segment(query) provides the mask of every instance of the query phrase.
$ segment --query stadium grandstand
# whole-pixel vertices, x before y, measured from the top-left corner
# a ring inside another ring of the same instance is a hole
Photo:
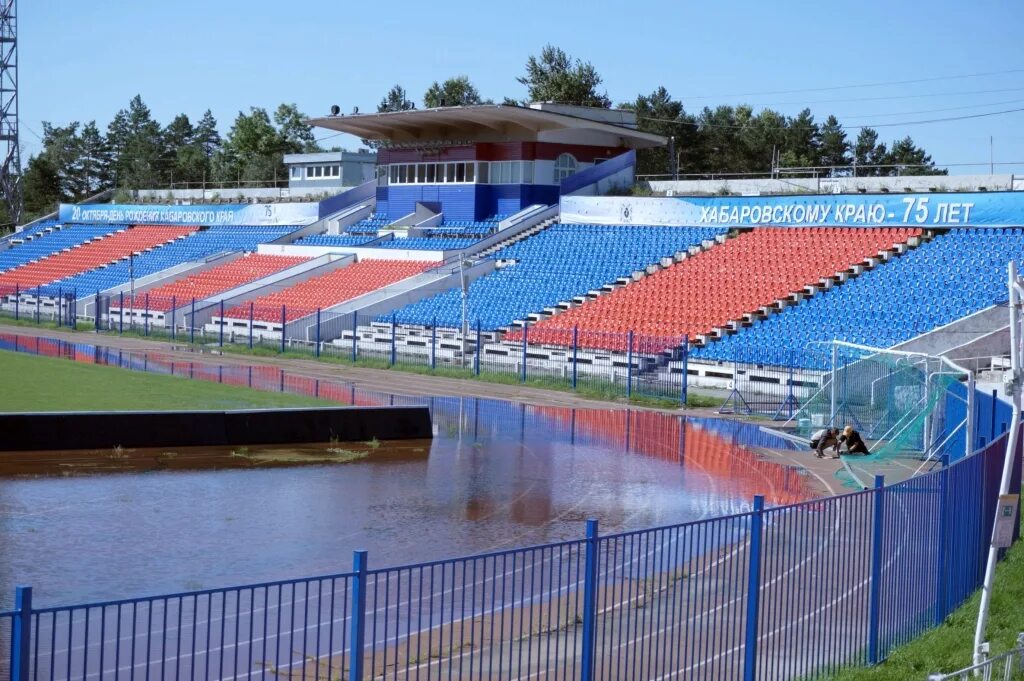
[[[616,367],[629,366],[632,378],[706,376],[715,366],[724,381],[743,364],[784,367],[820,365],[810,348],[835,339],[882,348],[901,346],[1001,304],[1005,262],[1024,257],[1024,241],[1014,193],[789,196],[761,197],[607,196],[609,189],[632,184],[636,150],[664,145],[666,139],[637,130],[634,113],[541,104],[528,107],[488,105],[319,118],[315,125],[379,142],[375,179],[318,202],[140,207],[111,205],[63,206],[60,214],[31,224],[0,244],[0,278],[6,310],[27,295],[74,297],[77,314],[104,315],[107,326],[127,307],[131,317],[148,300],[153,320],[182,298],[226,307],[180,323],[232,331],[229,339],[280,327],[321,310],[338,316],[315,336],[322,341],[377,345],[383,328],[396,357],[438,330],[451,344],[447,361],[502,361],[514,355],[556,373],[578,364],[566,349],[585,351],[591,370],[603,369],[614,382]],[[995,331],[989,327],[943,339],[947,346]],[[402,296],[385,293],[401,281]],[[357,302],[376,291],[372,305]],[[98,293],[106,302],[88,307]],[[508,132],[498,141],[496,127]]]

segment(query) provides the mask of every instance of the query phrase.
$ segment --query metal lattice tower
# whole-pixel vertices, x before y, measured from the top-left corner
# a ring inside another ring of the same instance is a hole
[[[19,146],[18,113],[17,46],[17,0],[0,0],[0,153],[2,157],[0,168],[0,196],[6,205],[10,220],[16,225],[20,222],[23,207],[22,180]]]

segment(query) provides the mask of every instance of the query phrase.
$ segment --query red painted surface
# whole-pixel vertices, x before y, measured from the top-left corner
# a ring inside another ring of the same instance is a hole
[[[446,147],[435,149],[382,149],[378,151],[378,165],[386,165],[396,163],[459,161],[553,160],[563,153],[571,153],[580,163],[591,163],[596,158],[609,159],[629,150],[625,147],[608,147],[587,145],[538,142],[515,142],[493,143],[489,142],[473,145]]]

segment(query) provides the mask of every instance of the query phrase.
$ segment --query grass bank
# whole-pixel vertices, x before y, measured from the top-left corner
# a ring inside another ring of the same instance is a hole
[[[202,409],[206,410],[277,407],[322,406],[328,403],[313,398],[262,391],[199,380],[137,372],[114,367],[80,363],[63,359],[4,351],[0,355],[0,376],[4,376],[4,389],[0,391],[0,411],[14,412],[50,411],[157,410]]]
[[[951,614],[941,626],[894,650],[886,661],[876,667],[847,669],[831,678],[835,681],[901,681],[907,679],[926,679],[930,673],[948,673],[969,666],[973,652],[973,637],[980,600],[979,590],[966,603]],[[987,632],[993,654],[1001,653],[1013,647],[1018,633],[1024,630],[1024,542],[1017,542],[997,568]]]

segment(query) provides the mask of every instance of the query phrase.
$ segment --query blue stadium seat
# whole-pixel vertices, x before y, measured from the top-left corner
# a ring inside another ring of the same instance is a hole
[[[890,347],[1007,299],[1006,282],[1008,261],[1024,262],[1024,236],[1020,229],[980,228],[953,230],[853,279],[760,321],[734,335],[725,337],[693,352],[693,358],[786,365],[801,362],[809,345],[835,339],[877,347]]]
[[[516,261],[472,282],[469,287],[468,316],[471,325],[479,321],[483,329],[491,330],[508,326],[515,320],[599,287],[704,241],[725,233],[726,229],[649,226],[556,224],[538,234],[500,250],[494,255],[497,259]],[[461,322],[461,289],[454,288],[396,311],[396,320],[402,324],[431,325],[435,321],[441,327],[458,327]]]
[[[141,254],[133,259],[133,263],[124,260],[53,283],[43,289],[44,294],[68,293],[72,292],[81,297],[128,283],[131,279],[133,267],[135,280],[183,263],[211,256],[221,252],[254,251],[260,243],[270,242],[296,230],[296,226],[261,226],[213,226],[167,245]]]

